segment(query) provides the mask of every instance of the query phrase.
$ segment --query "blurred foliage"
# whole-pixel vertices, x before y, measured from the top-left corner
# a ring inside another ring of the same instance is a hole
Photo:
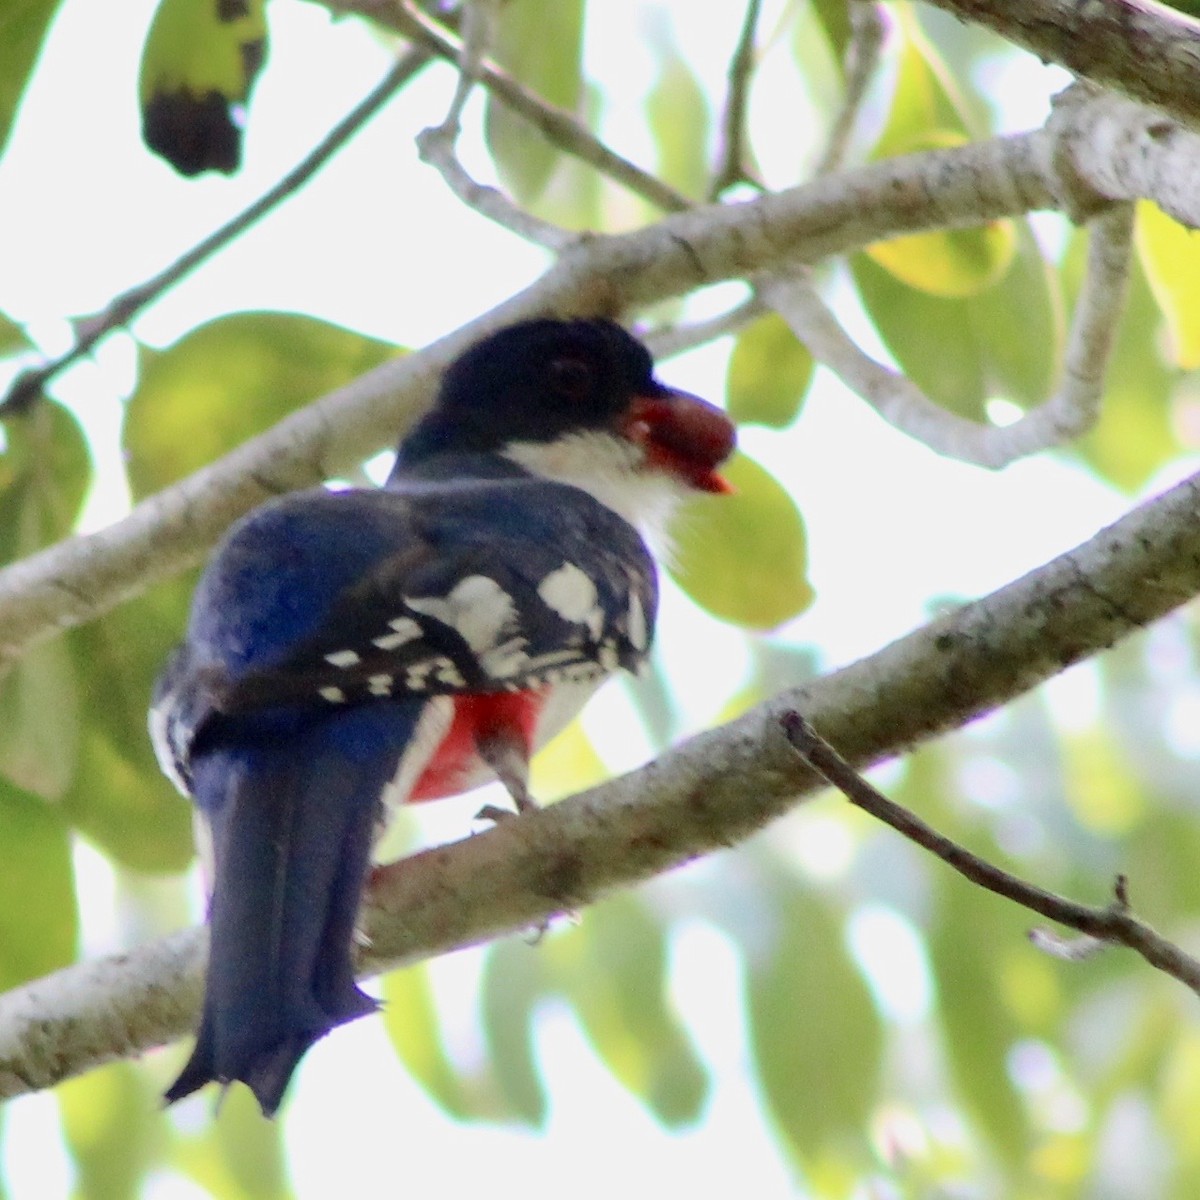
[[[1138,204],[1136,229],[1141,261],[1153,296],[1164,316],[1170,336],[1169,355],[1178,366],[1186,370],[1193,370],[1200,366],[1200,243],[1194,230],[1186,229],[1147,200]]]
[[[573,113],[582,99],[583,0],[558,0],[550,6],[537,0],[512,0],[495,10],[491,56],[537,95],[560,108]],[[540,197],[563,154],[523,119],[489,96],[485,120],[486,140],[504,185],[524,204],[531,204]]]
[[[13,562],[66,537],[77,519],[91,476],[91,462],[83,433],[74,417],[57,403],[42,403],[4,423],[5,443],[0,459],[0,562]],[[61,639],[38,644],[0,677],[0,776],[19,787],[54,801],[60,798],[74,776],[80,732],[79,699],[74,661]]]
[[[881,158],[960,145],[970,140],[969,119],[947,67],[923,35],[910,9],[900,6],[895,86],[886,122],[872,155]],[[911,288],[946,298],[965,298],[983,292],[1004,277],[1013,254],[1014,234],[1011,222],[1001,221],[981,227],[940,231],[896,238],[867,247],[866,253],[891,275]]]
[[[772,312],[755,321],[737,335],[729,361],[726,383],[726,406],[731,417],[738,423],[755,423],[774,428],[786,428],[796,419],[812,379],[815,365],[811,353],[795,338],[785,320]]]
[[[702,496],[689,500],[676,522],[671,574],[696,603],[722,619],[751,628],[768,630],[803,611],[814,597],[806,576],[806,540],[802,518],[791,496],[765,469],[739,450],[720,472],[734,490],[732,495]]]
[[[0,778],[0,946],[0,992],[70,963],[75,956],[77,919],[70,828],[55,809]]]
[[[697,201],[703,199],[709,184],[709,148],[710,110],[703,86],[672,43],[664,38],[658,76],[646,99],[646,114],[658,153],[657,174],[685,195]],[[678,137],[680,128],[688,131],[688,137]]]
[[[22,327],[0,312],[0,356],[6,356],[29,347]]]
[[[103,704],[88,704],[89,719],[80,734],[77,772],[61,800],[62,810],[80,832],[121,865],[147,871],[183,870],[193,853],[190,806],[161,775],[146,733],[145,719],[153,681],[183,630],[195,573],[160,584],[91,623],[73,631],[59,644],[71,650],[81,696],[106,698]]]
[[[162,352],[141,347],[138,386],[128,405],[123,438],[134,497],[139,499],[196,470],[270,426],[306,402],[339,387],[397,353],[397,348],[309,317],[294,314],[249,312],[220,317],[194,330]]]
[[[530,945],[511,938],[477,953],[474,991],[446,1006],[442,962],[421,964],[383,980],[384,1026],[399,1062],[434,1105],[456,1119],[548,1127],[555,1103],[544,1054],[548,1016],[566,1016],[621,1091],[668,1131],[687,1131],[725,1103],[729,1070],[745,1071],[785,1167],[804,1196],[1187,1200],[1200,1192],[1200,1026],[1181,988],[1118,952],[1071,964],[1048,959],[1026,941],[1027,914],[971,886],[831,797],[799,810],[747,846],[599,904]],[[1073,670],[1068,685],[1028,697],[888,769],[886,789],[953,837],[1019,874],[1084,900],[1104,902],[1117,871],[1128,872],[1137,910],[1166,934],[1187,942],[1200,926],[1200,828],[1196,784],[1200,619],[1191,611]],[[9,987],[68,963],[79,952],[77,880],[100,857],[124,880],[154,873],[179,906],[192,849],[189,808],[157,772],[143,720],[153,680],[185,624],[192,577],[160,583],[92,624],[38,646],[0,678],[0,986]],[[1041,217],[873,243],[815,282],[856,335],[863,326],[938,406],[974,420],[1043,403],[1057,387],[1067,320],[1080,288],[1087,235]],[[140,345],[122,431],[123,466],[135,502],[180,479],[400,350],[312,317],[271,311],[218,315],[161,350]],[[713,185],[715,117],[728,101],[728,65],[688,54],[694,43],[655,11],[620,34],[654,63],[627,130],[607,124],[626,98],[623,64],[589,52],[600,5],[511,0],[499,6],[493,57],[528,88],[571,113],[688,196],[703,198]],[[187,1192],[235,1200],[292,1196],[285,1123],[265,1123],[242,1088],[202,1115],[159,1112],[162,1062],[114,1063],[57,1089],[57,1114],[75,1196],[96,1200]],[[1200,341],[1197,237],[1146,204],[1138,212],[1135,266],[1099,425],[1065,454],[1106,484],[1132,492],[1177,464],[1195,438]],[[726,469],[737,496],[698,498],[677,534],[673,578],[708,614],[749,631],[775,630],[810,605],[806,522],[816,524],[761,461],[740,453]],[[987,136],[1004,97],[987,92],[1006,53],[993,36],[894,0],[881,70],[848,149],[849,165]],[[749,90],[746,155],[772,187],[807,181],[839,103],[851,30],[848,0],[797,0],[765,8]],[[241,117],[267,34],[261,3],[162,0],[142,48],[142,104],[173,89],[214,118],[215,144],[193,144],[177,165],[228,169],[241,153]],[[53,399],[4,416],[0,431],[0,564],[18,560],[70,534],[97,471],[76,412]],[[656,216],[652,207],[555,148],[525,121],[488,98],[480,143],[503,187],[539,214],[576,229],[622,229]],[[800,434],[822,374],[780,317],[761,317],[729,338],[724,402],[751,439]],[[708,709],[726,718],[817,672],[825,648],[805,642],[804,623],[747,642],[745,672],[714,675]],[[0,11],[0,148],[4,145],[58,4],[23,0]],[[593,784],[609,772],[608,747],[577,723],[535,763],[534,791],[549,800]],[[658,662],[623,694],[651,751],[692,729],[695,707]],[[736,1065],[719,1060],[697,1014],[724,984],[740,1007]],[[734,979],[680,971],[679,950],[698,927],[728,951]],[[116,888],[117,944],[154,925],[150,887]],[[32,349],[21,323],[0,314],[0,367]],[[715,8],[687,16],[735,31],[740,15]],[[661,321],[690,312],[676,300],[650,314]],[[397,1164],[415,1124],[397,1130]]]
[[[34,67],[49,25],[60,6],[60,0],[21,0],[5,5],[0,11],[0,155],[7,144],[17,110]]]
[[[844,935],[845,906],[826,901],[787,870],[767,879],[773,907],[770,949],[761,959],[752,955],[747,967],[746,1004],[752,1048],[768,1111],[798,1162],[820,1175],[840,1159],[856,1159],[861,1153],[860,1139],[853,1132],[866,1127],[877,1100],[884,1042],[882,1024],[861,971],[852,960]]]

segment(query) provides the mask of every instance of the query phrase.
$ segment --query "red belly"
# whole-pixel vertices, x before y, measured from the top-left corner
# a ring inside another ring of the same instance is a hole
[[[445,735],[408,796],[409,802],[431,800],[458,794],[478,781],[482,763],[476,751],[477,738],[484,736],[509,736],[519,741],[528,756],[531,752],[538,718],[547,696],[541,690],[454,696],[454,715]]]

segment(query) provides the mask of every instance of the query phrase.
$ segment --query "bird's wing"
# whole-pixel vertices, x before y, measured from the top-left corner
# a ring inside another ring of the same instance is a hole
[[[386,697],[523,690],[568,681],[598,678],[621,667],[637,668],[647,652],[657,601],[656,573],[647,550],[633,527],[575,487],[522,478],[400,493],[387,491],[308,492],[258,510],[234,529],[198,589],[187,649],[166,673],[154,722],[181,775],[197,734],[210,720],[317,700],[340,706]]]

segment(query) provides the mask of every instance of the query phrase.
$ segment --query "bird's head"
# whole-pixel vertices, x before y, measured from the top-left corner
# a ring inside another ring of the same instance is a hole
[[[470,348],[448,368],[434,406],[401,443],[399,465],[405,468],[446,453],[498,453],[536,475],[581,487],[638,525],[655,522],[691,491],[719,493],[730,489],[717,470],[735,448],[735,427],[720,409],[688,393],[670,387],[655,379],[651,357],[645,347],[618,324],[604,319],[570,320],[542,319],[506,327]]]

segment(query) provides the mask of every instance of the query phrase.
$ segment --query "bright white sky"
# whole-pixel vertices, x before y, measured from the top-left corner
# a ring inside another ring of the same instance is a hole
[[[154,0],[107,5],[71,0],[57,24],[0,176],[0,308],[29,324],[49,352],[66,345],[65,315],[88,313],[156,271],[267,188],[380,78],[389,63],[383,47],[351,23],[332,24],[319,8],[291,4],[273,9],[271,57],[254,99],[242,174],[185,183],[140,148],[136,107],[136,55]],[[367,1191],[392,1178],[415,1194],[463,1195],[507,1181],[525,1198],[611,1195],[627,1188],[633,1163],[644,1194],[751,1194],[764,1200],[791,1194],[788,1172],[760,1119],[743,1038],[736,957],[719,935],[695,925],[674,946],[679,1005],[718,1081],[702,1128],[667,1135],[611,1081],[566,1013],[550,1012],[540,1030],[540,1049],[555,1107],[546,1135],[459,1127],[444,1119],[397,1068],[379,1021],[364,1020],[336,1033],[307,1056],[293,1089],[286,1131],[298,1195],[313,1198]],[[1126,508],[1126,501],[1048,455],[994,475],[943,460],[886,428],[856,400],[823,376],[794,432],[746,431],[743,446],[788,482],[808,522],[816,605],[795,624],[794,637],[817,646],[830,666],[869,652],[924,620],[931,597],[969,597],[988,591],[1090,535]],[[202,319],[235,308],[265,307],[307,312],[416,347],[483,311],[538,275],[544,257],[460,207],[414,155],[412,135],[450,99],[451,74],[429,70],[299,196],[167,297],[136,324],[140,338],[165,345]],[[669,596],[660,627],[660,654],[698,726],[737,688],[746,659],[739,636],[705,626],[706,656],[695,655],[697,618],[679,597]],[[70,1169],[58,1149],[54,1101],[44,1095],[7,1108],[4,1170],[14,1197],[67,1194]],[[132,384],[133,343],[121,336],[62,381],[58,393],[88,416],[101,450],[113,461],[120,393]],[[616,54],[631,107],[650,83],[650,60],[627,35],[636,25],[633,0],[610,0],[588,46],[597,76],[608,77]],[[712,78],[720,77],[740,5],[675,25],[686,52]],[[1036,124],[1062,76],[1031,62],[1002,82],[1010,128]],[[663,376],[699,394],[720,398],[728,346],[719,344],[665,365]],[[439,965],[435,974],[451,1028],[470,1029],[475,959],[460,955]],[[855,934],[861,956],[883,943],[917,954],[878,913]],[[628,715],[618,688],[592,710],[588,725],[603,750],[612,750],[604,728]],[[891,1009],[901,1019],[922,1007],[918,965],[895,975],[911,984]],[[447,804],[443,837],[460,836],[476,800],[459,809]],[[157,1181],[155,1200],[201,1194],[177,1177]],[[181,1124],[205,1121],[212,1101],[207,1096],[177,1109]],[[620,111],[609,112],[614,141],[649,163],[647,147],[620,142]],[[112,510],[113,492],[105,490],[90,511],[93,524]]]

